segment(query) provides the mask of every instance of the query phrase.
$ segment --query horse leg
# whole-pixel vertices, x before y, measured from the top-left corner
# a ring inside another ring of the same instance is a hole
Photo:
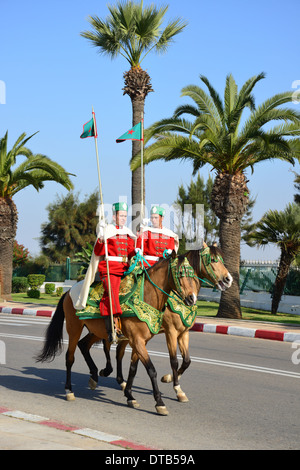
[[[93,344],[100,340],[99,339],[99,338],[92,333],[88,333],[87,335],[78,342],[78,346],[89,368],[90,376],[89,383],[89,387],[93,390],[95,390],[97,386],[98,382],[98,369],[92,358],[90,354],[90,350]]]
[[[138,355],[133,351],[132,350],[129,372],[127,381],[126,385],[124,389],[124,394],[127,399],[127,403],[129,407],[134,408],[139,408],[140,405],[138,403],[134,398],[132,394],[132,389],[133,381],[135,377],[137,369],[139,358],[138,360]]]
[[[158,414],[163,415],[168,415],[168,411],[162,399],[160,390],[159,390],[157,382],[157,373],[155,368],[149,356],[148,352],[146,348],[146,341],[142,339],[137,337],[134,342],[134,344],[131,344],[133,351],[135,351],[138,357],[141,361],[146,369],[148,375],[150,379],[152,384],[153,394],[156,404],[155,406]]]
[[[167,345],[169,353],[170,363],[173,374],[168,374],[164,375],[161,379],[162,382],[166,383],[170,383],[173,381],[176,386],[178,381],[177,374],[178,367],[177,350],[177,336],[176,331],[172,328],[167,328],[169,329],[165,329],[165,333]]]
[[[170,327],[169,329],[165,331],[167,343],[170,359],[170,363],[173,375],[167,374],[162,377],[161,381],[167,383],[173,382],[173,387],[179,402],[187,402],[188,400],[185,393],[182,390],[179,384],[180,372],[178,369],[177,346],[177,341],[179,341],[176,330]]]
[[[105,377],[107,377],[112,373],[113,369],[110,356],[110,344],[108,341],[104,340],[103,341],[103,348],[106,358],[106,367],[103,369],[101,369],[99,375]]]
[[[81,327],[79,332],[71,338],[69,336],[69,342],[68,349],[66,353],[66,378],[65,389],[66,397],[67,401],[71,401],[75,400],[75,397],[73,391],[72,393],[71,374],[71,369],[74,363],[75,359],[75,350],[78,343],[81,333],[83,327]]]
[[[181,352],[182,358],[183,359],[182,364],[179,370],[178,371],[179,379],[186,369],[190,366],[191,362],[189,351],[189,330],[186,330],[183,334],[178,337],[178,342],[179,348]]]
[[[169,374],[162,377],[162,382],[171,383],[173,378],[173,387],[179,402],[187,402],[188,400],[185,394],[182,390],[179,384],[179,379],[180,377],[178,369],[177,346],[178,337],[177,339],[177,333],[174,328],[170,330],[166,331],[166,335],[167,345],[169,352],[170,359],[170,363],[173,375]]]
[[[68,349],[66,353],[66,380],[65,387],[66,397],[68,401],[72,401],[76,399],[72,392],[71,375],[71,369],[75,359],[75,352],[81,333],[83,329],[84,323],[78,319],[75,315],[75,310],[72,304],[71,298],[67,297],[64,302],[65,304],[64,308],[66,323],[66,329],[69,336],[69,340]]]
[[[116,349],[116,353],[117,371],[117,375],[116,379],[122,390],[124,391],[126,386],[126,382],[123,377],[122,366],[122,360],[124,356],[126,347],[128,343],[128,341],[124,340],[120,342],[119,342]]]

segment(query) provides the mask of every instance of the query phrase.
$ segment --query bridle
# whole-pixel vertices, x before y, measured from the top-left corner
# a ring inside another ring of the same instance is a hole
[[[199,256],[200,260],[199,267],[201,273],[201,263],[203,262],[204,267],[206,272],[213,280],[215,285],[219,282],[218,281],[217,277],[212,268],[211,263],[214,262],[218,262],[219,260],[224,264],[223,258],[219,255],[216,255],[216,258],[212,257],[211,255],[210,248],[207,246],[199,250]],[[199,280],[211,286],[215,286],[207,279],[202,279],[199,277],[195,275]]]

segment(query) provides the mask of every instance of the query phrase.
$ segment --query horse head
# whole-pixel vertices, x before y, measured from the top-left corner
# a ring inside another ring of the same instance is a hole
[[[184,255],[174,256],[172,253],[171,269],[173,280],[175,285],[175,289],[178,295],[179,295],[186,305],[191,306],[196,305],[197,297],[200,285],[198,280],[195,276],[195,272],[193,268],[190,264],[186,256]]]
[[[220,249],[214,244],[211,246],[209,246],[204,242],[202,249],[199,250],[199,279],[205,282],[207,280],[220,290],[223,291],[227,289],[231,286],[233,280],[231,275],[225,265],[223,259],[223,255]]]

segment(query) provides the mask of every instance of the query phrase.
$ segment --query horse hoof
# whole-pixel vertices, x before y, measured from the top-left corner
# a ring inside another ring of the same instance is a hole
[[[166,383],[171,383],[173,380],[173,378],[171,374],[167,374],[165,375],[161,378],[161,382]]]
[[[98,383],[91,377],[90,376],[89,382],[89,386],[91,390],[95,390],[97,387]]]
[[[182,403],[186,402],[190,401],[189,400],[186,395],[187,394],[183,393],[178,395],[177,396],[178,401]]]
[[[66,393],[66,400],[69,401],[75,401],[75,397],[74,393],[70,392]]]
[[[120,385],[121,388],[124,393],[124,391],[125,389],[127,384],[124,380]]]
[[[107,377],[112,373],[113,369],[101,369],[99,373],[99,376],[103,377]]]
[[[159,415],[167,416],[169,413],[166,407],[167,406],[156,406],[156,410]]]
[[[140,407],[140,406],[136,400],[128,400],[127,403],[130,408],[132,408],[136,409]]]

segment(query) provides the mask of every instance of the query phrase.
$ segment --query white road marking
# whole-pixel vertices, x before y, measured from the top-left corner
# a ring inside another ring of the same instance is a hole
[[[191,356],[192,362],[200,363],[222,367],[227,367],[260,373],[263,373],[282,376],[287,377],[300,379],[300,374],[292,371],[288,371],[264,367],[248,364],[238,363],[226,361],[211,359],[193,356]],[[4,338],[19,339],[26,340],[43,342],[45,338],[38,336],[33,336],[17,334],[7,333],[0,333],[0,337]],[[150,356],[156,356],[169,359],[169,354],[166,352],[148,350]],[[96,344],[92,347],[103,349],[103,344]],[[110,350],[115,350],[117,346],[113,345]],[[62,342],[67,345],[69,341],[65,340]],[[131,352],[131,348],[126,350],[126,352]],[[182,357],[179,354],[178,358]]]

